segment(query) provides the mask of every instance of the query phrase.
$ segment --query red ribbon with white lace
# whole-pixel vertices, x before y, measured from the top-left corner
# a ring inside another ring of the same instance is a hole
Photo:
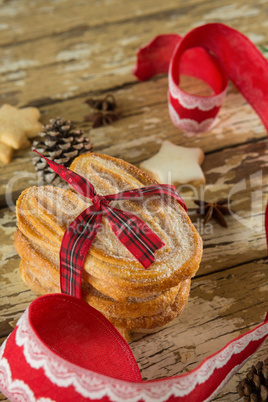
[[[67,394],[69,400],[84,401],[106,401],[159,402],[169,401],[192,402],[202,402],[211,400],[263,343],[268,335],[268,313],[263,323],[232,341],[219,351],[206,359],[195,369],[182,375],[153,381],[141,382],[139,374],[130,381],[126,374],[130,370],[124,370],[120,377],[114,378],[115,364],[120,365],[125,364],[128,369],[135,368],[136,362],[128,346],[109,322],[99,313],[88,305],[84,305],[85,315],[92,315],[92,325],[97,328],[95,333],[92,329],[92,341],[88,338],[91,333],[86,332],[87,340],[82,336],[84,344],[92,345],[94,356],[103,357],[103,346],[107,346],[106,336],[99,337],[97,342],[93,335],[100,332],[109,334],[109,344],[114,352],[105,365],[105,372],[94,371],[94,367],[89,369],[71,363],[57,355],[56,351],[45,348],[41,338],[30,328],[26,315],[0,349],[0,389],[12,400],[65,400]],[[174,124],[185,130],[197,131],[204,130],[210,127],[222,103],[226,90],[229,77],[256,111],[267,129],[268,125],[268,63],[252,43],[243,35],[237,31],[222,24],[208,24],[193,30],[183,38],[176,35],[161,35],[139,51],[135,74],[141,80],[147,79],[158,73],[169,72],[169,111]],[[192,75],[207,82],[214,91],[214,96],[202,97],[188,94],[179,88],[179,74]],[[60,171],[77,190],[84,186],[93,202],[94,213],[106,208],[109,197],[98,197],[86,182],[75,182],[78,178],[68,174],[64,170]],[[76,336],[71,340],[69,327],[70,319],[67,313],[66,300],[64,295],[41,296],[48,300],[57,297],[57,306],[64,305],[68,324],[68,348],[76,343]],[[266,207],[265,225],[268,245],[268,207]],[[44,310],[41,309],[38,322],[42,320]],[[55,337],[53,327],[51,337]],[[92,363],[102,359],[92,359]],[[29,341],[30,334],[33,338]]]
[[[220,109],[227,90],[228,78],[232,81],[260,117],[267,131],[268,129],[268,63],[261,53],[248,38],[236,30],[223,24],[217,23],[212,23],[195,28],[183,37],[176,34],[160,35],[138,51],[136,65],[133,72],[139,80],[146,80],[160,73],[168,73],[168,104],[170,116],[173,123],[182,130],[195,132],[207,130],[212,126],[216,116]],[[268,336],[268,313],[263,324],[253,330],[232,341],[221,350],[208,358],[196,369],[189,373],[172,379],[163,380],[163,383],[176,384],[174,394],[165,400],[172,401],[190,401],[201,402],[211,400],[239,368],[249,359]],[[187,93],[180,88],[180,74],[196,77],[207,83],[213,91],[213,96],[199,96]],[[265,214],[265,225],[268,247],[268,205]]]
[[[80,402],[99,401],[165,402],[199,402],[210,401],[258,348],[262,345],[268,334],[268,315],[265,322],[228,343],[225,347],[206,359],[195,369],[188,373],[164,379],[142,382],[138,367],[130,348],[109,321],[96,310],[81,300],[62,294],[49,294],[34,300],[19,322],[17,327],[0,349],[0,390],[12,401],[35,401],[39,402],[52,401],[75,401]],[[55,336],[71,350],[71,359],[64,359],[64,350],[61,354],[55,349],[46,346],[51,342],[50,337],[55,343]],[[54,320],[59,321],[59,316],[63,324],[61,333],[55,334]],[[85,347],[84,360],[81,356],[81,348]],[[42,320],[46,322],[44,338],[44,325]],[[52,323],[47,322],[51,315]],[[43,316],[45,310],[47,317]],[[80,363],[76,364],[76,358]]]
[[[137,61],[133,72],[139,80],[146,80],[160,73],[168,73],[169,81],[169,89],[168,93],[170,117],[175,125],[185,131],[205,131],[212,125],[225,97],[229,78],[258,114],[268,130],[268,62],[261,53],[248,38],[236,30],[223,24],[217,23],[212,23],[195,28],[183,37],[175,34],[157,36],[150,43],[139,50],[137,54]],[[187,93],[179,87],[180,79],[180,73],[198,78],[206,82],[215,93],[211,96],[199,96]]]

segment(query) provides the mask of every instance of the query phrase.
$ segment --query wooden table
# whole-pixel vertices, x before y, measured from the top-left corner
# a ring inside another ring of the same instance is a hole
[[[268,176],[265,170],[268,160],[266,132],[259,118],[230,83],[228,94],[214,128],[210,131],[191,137],[184,134],[172,124],[168,114],[166,95],[167,89],[167,77],[162,75],[141,84],[131,73],[137,48],[146,43],[159,33],[177,33],[184,34],[194,27],[207,22],[218,21],[226,23],[247,35],[257,45],[268,45],[267,3],[263,1],[222,0],[217,2],[208,2],[200,0],[139,0],[133,1],[100,0],[80,1],[62,0],[35,1],[22,0],[18,1],[2,1],[0,9],[0,55],[0,104],[9,103],[20,107],[31,105],[40,108],[43,123],[56,116],[62,116],[72,120],[90,136],[96,151],[121,158],[136,165],[156,153],[165,138],[179,145],[201,147],[207,155],[203,166],[207,185],[196,189],[196,198],[204,191],[206,200],[216,201],[233,192],[231,200],[235,216],[228,217],[228,230],[213,222],[206,225],[195,213],[190,214],[204,240],[204,254],[200,269],[193,280],[190,300],[183,314],[164,329],[154,334],[146,335],[135,335],[131,347],[140,367],[143,378],[148,379],[170,376],[191,370],[208,355],[216,351],[232,339],[262,322],[268,307],[267,288],[267,259],[263,215],[267,198]],[[1,257],[0,286],[1,303],[0,336],[2,341],[12,330],[15,322],[35,296],[19,278],[19,258],[13,246],[13,236],[16,226],[14,209],[10,208],[11,200],[16,200],[21,191],[37,182],[31,159],[31,152],[29,148],[16,153],[10,165],[1,165],[0,190],[0,227]],[[111,92],[116,98],[121,116],[120,120],[110,126],[89,130],[89,125],[84,122],[84,116],[90,112],[84,101],[91,96],[100,96]],[[268,356],[268,342],[258,352],[225,387],[215,400],[237,401],[236,385],[250,365]],[[193,193],[184,193],[189,208],[194,208]],[[186,79],[185,88],[191,92],[193,84]]]

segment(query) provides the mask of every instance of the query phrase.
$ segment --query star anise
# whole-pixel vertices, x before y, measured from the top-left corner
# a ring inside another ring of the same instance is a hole
[[[231,210],[230,208],[224,205],[224,204],[228,203],[226,199],[225,199],[214,202],[208,202],[201,200],[195,200],[194,203],[200,207],[195,211],[206,218],[204,220],[205,225],[212,217],[222,226],[227,228],[228,226],[226,221],[224,215],[230,215],[232,211]]]
[[[99,99],[95,98],[90,98],[85,101],[85,103],[89,105],[92,109],[96,109],[102,111],[111,111],[115,110],[117,106],[116,101],[113,95],[112,94],[108,94],[103,98]]]
[[[87,116],[85,116],[85,120],[86,120],[93,123],[92,126],[93,128],[97,128],[99,127],[108,125],[115,121],[119,119],[119,114],[115,112],[103,112],[99,111],[101,112],[96,112],[91,114]]]
[[[109,94],[104,98],[102,99],[88,98],[85,102],[93,109],[99,110],[95,112],[86,116],[85,115],[85,120],[93,123],[91,127],[96,128],[108,125],[115,121],[119,119],[120,115],[119,113],[115,112],[116,107],[117,107],[115,99],[113,95]]]

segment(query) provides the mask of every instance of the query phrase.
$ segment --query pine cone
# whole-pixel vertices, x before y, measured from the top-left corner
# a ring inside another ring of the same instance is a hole
[[[35,149],[44,156],[66,167],[69,167],[74,159],[79,155],[88,152],[92,149],[92,145],[89,139],[83,136],[83,131],[76,129],[71,121],[58,118],[49,120],[49,124],[43,126],[43,131],[39,133],[39,138],[33,142],[33,149]],[[46,161],[39,156],[33,156],[33,163],[37,172],[41,184],[50,184],[61,185],[63,182],[61,178],[50,168]]]
[[[268,357],[262,362],[258,362],[255,367],[254,364],[248,372],[246,377],[238,383],[237,387],[237,391],[240,397],[244,397],[244,402],[261,402],[268,401]]]

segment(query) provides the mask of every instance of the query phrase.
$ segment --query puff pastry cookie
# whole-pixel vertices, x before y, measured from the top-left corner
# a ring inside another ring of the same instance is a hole
[[[122,244],[114,234],[104,214],[102,221],[102,229],[98,233],[85,259],[82,288],[82,298],[99,310],[116,326],[122,331],[127,330],[136,331],[156,328],[165,324],[180,314],[186,304],[190,288],[190,278],[194,276],[199,266],[202,254],[202,241],[185,210],[174,200],[162,200],[149,196],[144,201],[114,201],[113,206],[133,213],[138,216],[161,238],[166,245],[155,252],[155,261],[146,271],[142,266]],[[15,246],[21,258],[20,271],[22,278],[37,295],[52,292],[60,292],[59,253],[62,237],[67,227],[78,214],[91,204],[90,200],[84,198],[74,191],[50,186],[28,188],[22,193],[17,203],[17,221],[18,227],[15,237]],[[70,168],[89,180],[100,195],[110,194],[158,183],[139,169],[121,160],[95,153],[78,156],[74,161]]]

